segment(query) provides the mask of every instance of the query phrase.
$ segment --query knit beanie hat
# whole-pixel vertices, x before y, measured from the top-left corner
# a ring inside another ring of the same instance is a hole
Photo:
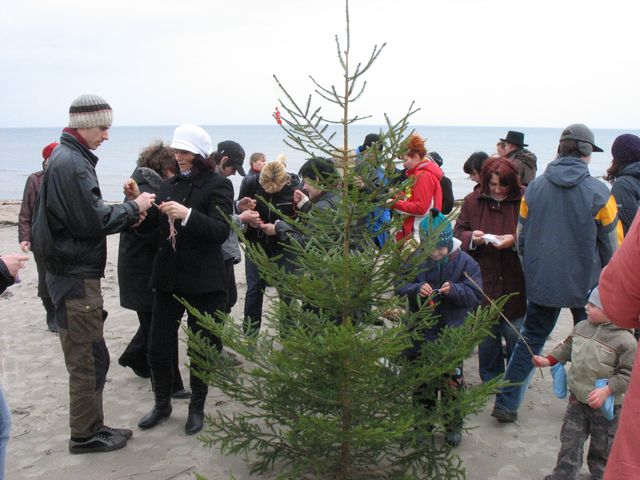
[[[83,94],[75,99],[71,104],[69,111],[69,128],[82,128],[105,127],[111,127],[113,118],[113,113],[111,108],[105,100],[96,95]]]
[[[629,163],[640,162],[640,139],[638,136],[631,134],[622,134],[615,139],[611,147],[611,151],[614,161],[625,164]]]
[[[597,286],[592,289],[587,302],[595,306],[600,309],[603,309],[602,304]]]
[[[211,138],[205,130],[198,126],[191,124],[186,124],[180,126],[175,129],[172,141],[170,147],[179,150],[187,151],[197,155],[201,155],[206,160],[212,152],[212,145]]]
[[[420,239],[423,243],[429,242],[430,238],[435,232],[439,232],[439,238],[435,247],[440,248],[446,246],[451,253],[453,246],[453,229],[448,219],[436,208],[432,208],[421,222],[419,227]]]

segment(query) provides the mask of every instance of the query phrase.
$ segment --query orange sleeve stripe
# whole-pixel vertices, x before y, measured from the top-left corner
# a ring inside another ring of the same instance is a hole
[[[608,201],[606,205],[599,211],[595,217],[595,220],[600,222],[605,227],[610,225],[617,220],[617,207],[616,202],[613,196],[610,196]]]
[[[621,245],[624,238],[624,233],[623,226],[621,221],[618,221],[618,223],[616,227],[616,235],[618,243],[618,247],[619,246]]]
[[[528,215],[528,207],[526,203],[525,197],[523,196],[521,200],[519,214],[521,218],[526,219]]]

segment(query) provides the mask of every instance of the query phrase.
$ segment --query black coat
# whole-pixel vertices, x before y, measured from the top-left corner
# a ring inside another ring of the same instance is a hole
[[[442,190],[442,205],[441,214],[447,215],[452,212],[455,202],[451,181],[448,177],[444,176],[440,179],[440,183]]]
[[[120,232],[139,220],[139,210],[137,204],[131,200],[121,204],[107,205],[103,201],[95,169],[98,158],[67,129],[61,137],[59,146],[54,149],[45,173],[33,216],[32,235],[34,253],[41,257],[46,267],[47,271],[55,275],[76,278],[95,279],[103,277],[107,254],[106,243],[106,235]]]
[[[162,291],[180,294],[199,294],[226,290],[226,275],[221,246],[230,233],[229,218],[233,210],[233,187],[230,181],[217,173],[206,171],[185,178],[179,175],[164,181],[160,187],[156,202],[176,201],[192,210],[186,226],[182,226],[182,220],[176,220],[174,224],[177,232],[174,250],[169,239],[169,228],[168,217],[163,214],[159,215],[160,244],[154,260],[152,279],[152,286]]]
[[[158,216],[159,212],[157,208],[152,208],[147,211],[147,224],[156,226],[147,230],[141,229],[127,229],[120,234],[118,261],[118,277],[120,296],[120,303],[122,307],[141,312],[152,312],[153,292],[149,282],[153,267],[153,263],[160,240],[158,229]],[[154,171],[148,168],[136,168],[130,177],[136,181],[139,191],[157,194],[162,178]]]
[[[611,192],[615,199],[617,204],[620,221],[622,222],[624,234],[626,235],[634,219],[640,203],[640,162],[635,162],[624,167],[618,174],[612,186]]]
[[[241,187],[239,198],[249,197],[256,200],[256,209],[264,223],[275,223],[275,221],[284,217],[295,218],[295,207],[293,201],[293,195],[295,190],[300,188],[300,181],[297,175],[289,173],[291,177],[291,181],[283,186],[282,190],[271,194],[265,191],[259,181],[259,175],[247,178]],[[246,233],[246,239],[252,243],[260,243],[269,257],[283,253],[283,247],[275,236],[267,236],[261,229],[248,226]],[[269,208],[269,203],[276,209],[278,214]]]

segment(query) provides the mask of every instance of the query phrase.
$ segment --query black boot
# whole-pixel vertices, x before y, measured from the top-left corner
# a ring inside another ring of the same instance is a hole
[[[204,425],[204,406],[209,387],[192,373],[190,375],[190,383],[192,391],[192,395],[189,405],[188,417],[185,426],[185,433],[188,435],[192,435],[201,431]]]
[[[139,421],[138,426],[142,429],[149,429],[153,427],[170,416],[172,412],[171,400],[172,376],[172,371],[170,368],[168,372],[160,372],[152,370],[151,375],[155,401],[153,409]]]
[[[174,353],[172,359],[173,369],[173,373],[172,398],[177,399],[189,399],[191,396],[191,392],[185,389],[182,379],[179,367],[179,363],[177,345],[176,345]]]

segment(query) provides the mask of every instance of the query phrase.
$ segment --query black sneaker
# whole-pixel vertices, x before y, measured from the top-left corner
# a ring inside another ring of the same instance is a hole
[[[518,418],[517,411],[508,410],[496,405],[492,411],[491,416],[497,418],[500,422],[509,423],[515,422]]]
[[[132,438],[133,434],[132,430],[128,429],[120,428],[114,428],[104,425],[100,430],[108,433],[114,435],[112,434],[117,434],[123,437],[128,440]]]
[[[70,439],[69,444],[69,453],[74,454],[95,453],[112,451],[120,449],[126,446],[127,442],[127,439],[119,434],[115,433],[111,433],[103,429],[101,429],[92,436],[84,440]]]
[[[50,332],[53,333],[58,333],[58,327],[56,322],[55,321],[49,322],[48,320],[47,325],[47,327]]]

